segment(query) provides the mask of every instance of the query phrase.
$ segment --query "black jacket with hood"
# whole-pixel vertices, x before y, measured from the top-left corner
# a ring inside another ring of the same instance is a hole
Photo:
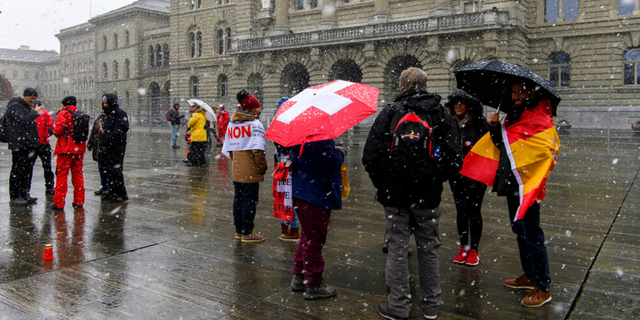
[[[462,90],[458,89],[452,94],[447,97],[448,99],[444,106],[450,111],[457,125],[460,132],[460,143],[464,158],[478,140],[488,132],[489,132],[489,126],[486,119],[483,114],[483,107],[479,100]],[[467,113],[469,117],[465,124],[455,119],[454,102],[464,100],[467,104]]]
[[[106,100],[108,105],[105,109],[103,106],[102,127],[102,131],[99,136],[98,160],[102,162],[111,163],[118,163],[123,161],[125,152],[127,140],[127,133],[129,129],[129,124],[126,112],[118,107],[117,95],[108,93],[103,96]]]
[[[363,164],[377,190],[377,201],[386,206],[398,208],[426,208],[431,209],[439,206],[443,189],[442,183],[460,170],[462,163],[458,129],[451,115],[440,103],[441,99],[439,95],[430,93],[423,89],[412,89],[400,93],[395,99],[393,103],[386,106],[377,117],[372,126],[363,151]],[[390,165],[390,149],[396,124],[395,115],[403,108],[413,110],[418,113],[427,113],[433,122],[432,135],[436,146],[441,146],[442,153],[438,168],[439,174],[428,181],[400,181],[392,176]]]
[[[40,114],[36,111],[31,109],[31,106],[26,103],[22,98],[12,98],[9,102],[4,118],[7,134],[6,132],[9,142],[8,147],[12,150],[32,150],[38,148],[40,139],[37,127],[36,119]]]

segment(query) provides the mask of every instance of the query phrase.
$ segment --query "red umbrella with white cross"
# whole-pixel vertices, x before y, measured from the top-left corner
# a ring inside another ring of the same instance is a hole
[[[265,138],[287,147],[304,143],[337,138],[347,130],[376,112],[379,89],[367,85],[340,80],[336,80],[331,82],[308,88],[282,104],[266,133]]]

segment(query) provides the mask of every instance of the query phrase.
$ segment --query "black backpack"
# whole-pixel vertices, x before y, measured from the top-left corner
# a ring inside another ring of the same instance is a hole
[[[2,116],[4,117],[0,118],[0,142],[6,143],[9,142],[8,131],[7,133],[6,124],[6,116]]]
[[[390,149],[390,169],[393,177],[405,181],[415,181],[424,180],[435,177],[437,170],[437,159],[440,155],[440,148],[436,146],[432,135],[433,125],[431,117],[425,113],[399,107],[391,123],[396,126],[392,128],[392,139]]]
[[[89,128],[90,116],[82,111],[78,111],[74,112],[68,109],[64,109],[72,114],[73,126],[73,130],[71,130],[70,135],[72,137],[73,141],[77,143],[81,143],[88,140],[89,132]]]

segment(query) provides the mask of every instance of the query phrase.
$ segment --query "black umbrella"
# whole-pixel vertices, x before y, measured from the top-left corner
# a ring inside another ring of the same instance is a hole
[[[532,72],[529,68],[522,66],[511,64],[497,59],[486,62],[474,62],[454,71],[457,82],[457,87],[465,91],[479,99],[485,105],[506,111],[504,108],[511,105],[510,100],[511,87],[514,82],[525,80],[531,81],[539,86],[537,94],[550,99],[552,107],[552,115],[556,115],[557,106],[561,99],[558,93],[549,81]]]

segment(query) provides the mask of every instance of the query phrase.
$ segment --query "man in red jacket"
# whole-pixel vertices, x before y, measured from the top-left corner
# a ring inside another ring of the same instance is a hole
[[[86,141],[80,143],[76,142],[72,139],[71,134],[74,125],[73,120],[73,113],[78,111],[76,107],[77,99],[73,96],[67,96],[62,101],[62,109],[57,112],[57,117],[51,132],[58,138],[53,155],[57,156],[56,171],[56,183],[52,209],[57,210],[63,210],[68,186],[67,183],[69,172],[71,169],[72,183],[74,188],[73,205],[74,208],[82,208],[85,200],[85,193],[83,175],[83,162],[86,145]]]
[[[53,119],[50,113],[43,108],[41,113],[36,120],[39,137],[39,146],[36,151],[36,156],[40,158],[44,172],[46,195],[54,195],[54,174],[51,168],[51,161],[52,151],[49,142],[50,135],[49,131],[54,125]],[[34,104],[33,108],[43,105],[38,98]]]

